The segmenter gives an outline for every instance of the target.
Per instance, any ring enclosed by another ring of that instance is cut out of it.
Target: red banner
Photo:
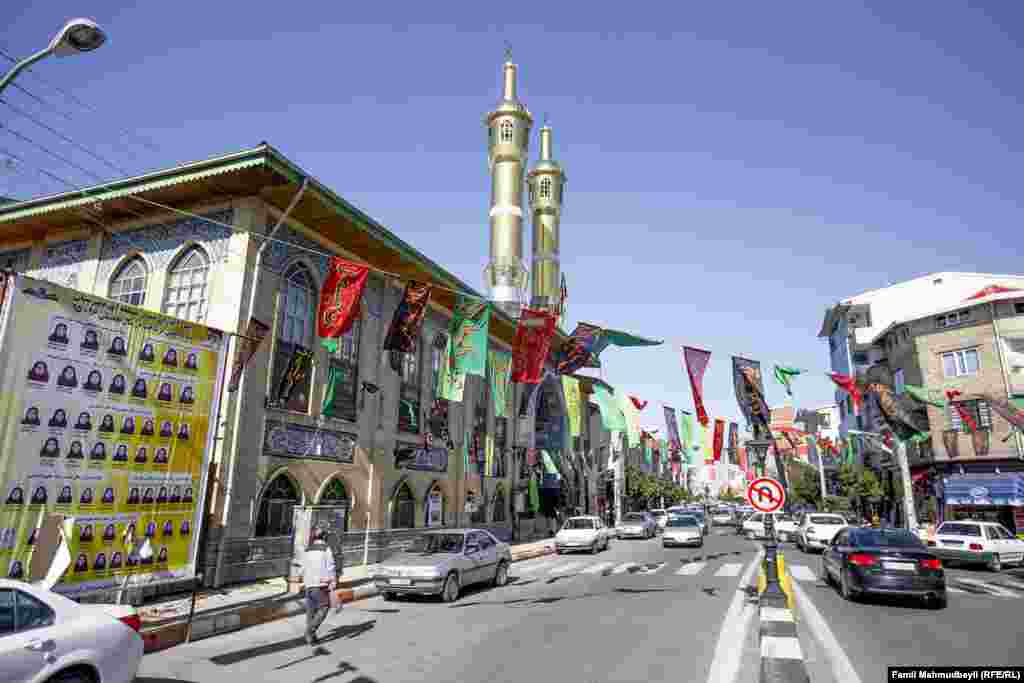
[[[725,430],[726,423],[724,419],[716,418],[713,437],[713,461],[717,464],[720,460],[724,442]]]
[[[690,381],[698,420],[702,426],[707,427],[709,423],[709,418],[703,402],[702,389],[703,377],[711,356],[710,352],[690,347],[683,347],[683,357]]]
[[[854,405],[855,412],[858,416],[863,402],[863,395],[854,378],[849,376],[838,373],[830,373],[829,376],[832,381],[850,395]]]
[[[317,322],[317,335],[324,339],[336,339],[349,331],[358,313],[361,299],[368,277],[369,269],[365,266],[334,256],[331,260],[329,273],[324,282],[321,292]]]
[[[632,403],[638,411],[642,411],[648,403],[648,401],[642,401],[634,396],[629,396],[629,398]]]
[[[528,308],[523,308],[517,326],[511,374],[511,381],[515,383],[536,384],[540,383],[543,374],[544,362],[547,357],[555,330],[556,318],[547,311]]]

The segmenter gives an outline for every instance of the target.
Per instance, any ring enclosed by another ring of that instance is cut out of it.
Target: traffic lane
[[[302,643],[304,617],[297,617],[198,642],[144,658],[140,676],[216,681],[336,680],[340,681],[507,680],[558,675],[574,681],[678,680],[681,672],[687,680],[706,676],[724,612],[739,586],[741,577],[688,577],[671,574],[627,574],[604,577],[580,576],[573,580],[491,589],[469,589],[461,600],[449,606],[432,600],[411,598],[389,602],[376,598],[348,605],[341,615],[331,616],[320,632],[325,643],[315,652]],[[680,562],[680,551],[661,551],[659,544],[635,544],[620,549],[624,561]],[[742,559],[747,566],[755,557],[752,553]]]
[[[820,614],[862,681],[884,680],[888,666],[1024,665],[1024,653],[1019,648],[1018,627],[1020,604],[1013,600],[1002,600],[958,594],[949,596],[949,606],[943,610],[927,609],[916,600],[884,597],[869,597],[857,602],[844,601],[836,589],[819,580],[799,583],[804,596]]]

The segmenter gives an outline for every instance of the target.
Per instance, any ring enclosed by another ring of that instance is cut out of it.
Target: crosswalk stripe
[[[612,562],[601,562],[584,569],[580,573],[586,574],[594,574],[599,573],[613,566],[615,564]]]
[[[637,563],[631,562],[627,562],[615,567],[611,574],[621,574],[627,571],[632,567],[638,566]]]
[[[1024,594],[1024,585],[1019,584],[1011,582],[1001,581],[997,582],[991,582],[995,585],[999,586],[1012,592],[1017,596]]]
[[[1017,598],[1018,594],[983,581],[958,577],[957,579],[960,583],[970,585],[989,592],[994,595],[1001,597],[1010,597]]]
[[[813,582],[817,580],[816,574],[808,567],[804,565],[792,565],[789,567],[790,573],[796,580],[807,582]]]
[[[968,594],[968,591],[967,591],[947,585],[947,592],[957,594]]]
[[[684,565],[674,573],[678,575],[686,576],[690,575],[694,575],[700,572],[707,564],[703,562],[699,562],[695,563],[691,563]]]
[[[557,565],[550,570],[549,574],[564,574],[569,573],[573,570],[586,565],[586,562],[575,561],[571,561],[566,563]]]
[[[742,565],[738,563],[727,563],[722,566],[715,574],[716,577],[731,577],[738,576],[742,567]]]

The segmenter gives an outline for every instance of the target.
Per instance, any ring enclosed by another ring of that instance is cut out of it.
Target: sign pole
[[[763,547],[765,552],[764,568],[766,581],[766,588],[760,599],[763,606],[784,608],[787,604],[787,599],[779,583],[777,559],[778,546],[775,532],[774,513],[783,508],[786,498],[784,486],[776,480],[762,477],[750,483],[747,489],[747,500],[750,505],[764,514],[764,525],[766,536]]]

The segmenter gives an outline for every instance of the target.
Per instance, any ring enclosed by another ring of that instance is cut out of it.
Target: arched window
[[[139,306],[144,305],[148,278],[148,269],[141,257],[135,257],[123,264],[111,279],[109,287],[109,298],[122,303]]]
[[[446,512],[446,500],[444,494],[439,486],[435,486],[430,492],[427,497],[425,508],[425,525],[429,527],[434,527],[443,526],[445,522]]]
[[[545,177],[540,180],[540,196],[543,198],[550,198],[551,194],[551,182],[550,178]]]
[[[506,505],[504,492],[503,488],[498,488],[495,494],[494,502],[493,521],[496,522],[504,522],[506,519]]]
[[[403,353],[400,366],[401,373],[398,412],[398,430],[408,433],[418,434],[421,428],[420,409],[421,374],[420,369],[420,348],[417,340],[411,353]]]
[[[392,505],[392,521],[391,525],[392,529],[414,528],[415,524],[415,499],[407,483],[403,483],[399,488],[395,495]]]
[[[349,528],[349,522],[351,502],[343,481],[335,476],[327,485],[321,494],[318,504],[328,506],[336,506],[344,509],[339,511],[342,518],[342,531],[347,532]]]
[[[293,508],[301,502],[300,495],[289,477],[283,474],[272,479],[266,487],[260,501],[259,512],[256,523],[255,536],[259,537],[270,536],[286,536],[292,532]]]
[[[506,120],[501,122],[500,126],[501,130],[501,138],[502,142],[509,143],[513,141],[514,134],[513,136],[514,127],[511,121]]]
[[[209,270],[209,260],[204,250],[197,246],[193,246],[181,254],[169,272],[165,292],[163,312],[169,316],[196,322],[203,322],[206,317],[208,304],[207,289],[207,281]]]
[[[280,293],[280,303],[278,317],[278,330],[274,358],[274,383],[271,389],[272,395],[276,397],[279,384],[298,346],[312,351],[316,301],[316,288],[310,272],[303,264],[293,264],[285,273]],[[286,403],[278,406],[285,409],[303,413],[308,412],[310,400],[311,372],[307,371],[304,377],[293,389]]]

